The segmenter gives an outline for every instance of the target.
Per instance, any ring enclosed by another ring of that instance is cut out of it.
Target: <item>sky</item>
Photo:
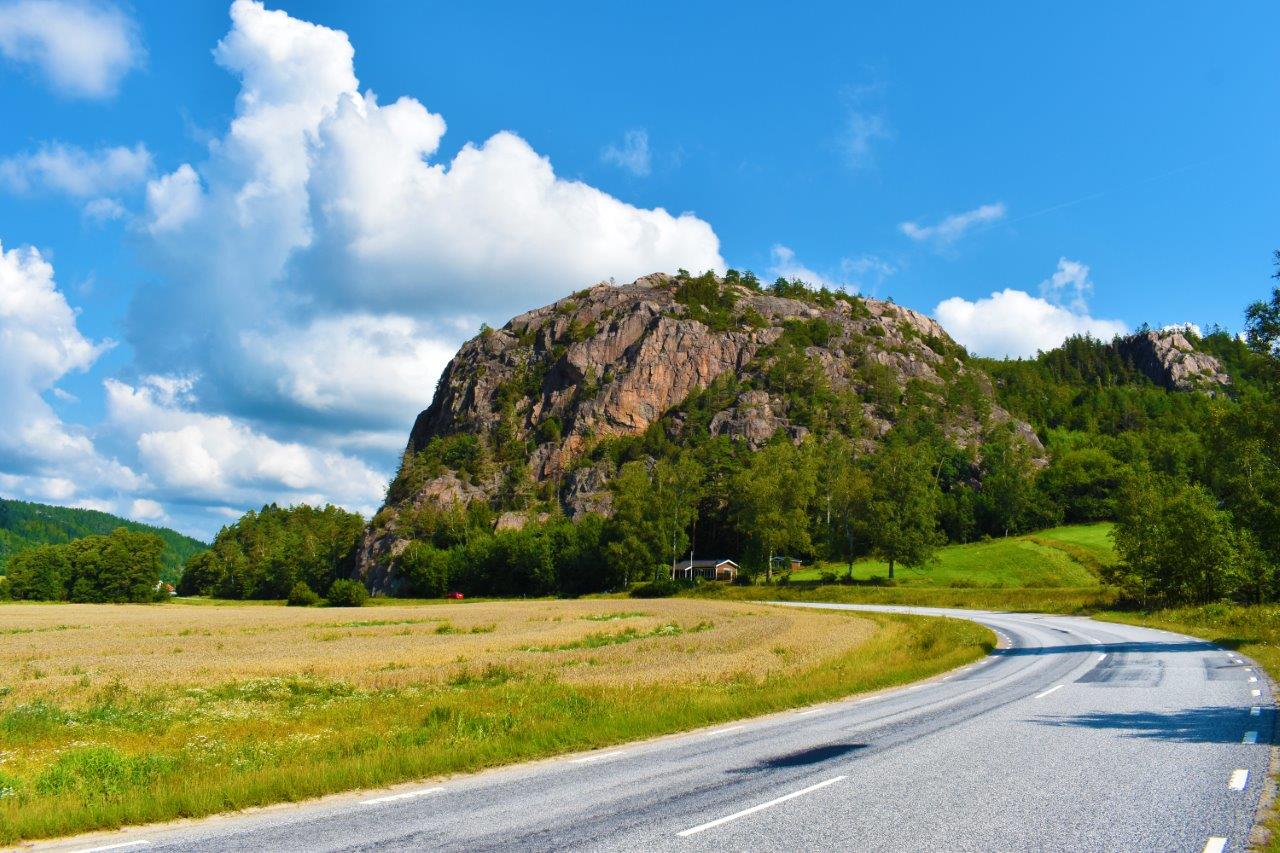
[[[1243,306],[1269,292],[1272,250],[1280,248],[1277,5],[1273,3],[953,4],[554,3],[116,2],[109,0],[0,0],[0,496],[96,508],[205,537],[262,503],[330,502],[371,515],[448,358],[475,331],[604,279],[624,282],[654,271],[739,268],[888,298],[936,317],[971,353],[1025,358],[1079,332],[1107,338],[1145,324],[1240,327]]]

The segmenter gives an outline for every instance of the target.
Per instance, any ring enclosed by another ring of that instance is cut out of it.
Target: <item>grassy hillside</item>
[[[207,547],[204,543],[171,530],[130,521],[107,513],[94,510],[60,507],[0,498],[0,574],[4,573],[9,556],[27,548],[44,544],[57,544],[90,535],[105,535],[119,527],[156,534],[165,542],[162,577],[175,584],[186,559]]]
[[[1110,537],[1111,523],[1057,527],[1025,535],[945,547],[939,550],[935,561],[918,569],[896,567],[895,576],[897,586],[922,587],[1011,589],[1016,588],[1078,588],[1099,586],[1099,568],[1115,559]],[[853,578],[865,582],[888,577],[888,565],[879,560],[864,560],[853,563]],[[824,564],[792,573],[791,581],[818,581],[824,571],[844,578],[848,572],[848,565]]]
[[[793,573],[787,584],[729,586],[706,583],[685,593],[691,597],[748,600],[818,601],[875,604],[973,608],[1033,612],[1086,613],[1113,608],[1118,591],[1100,582],[1099,569],[1116,559],[1110,538],[1111,523],[1057,527],[1025,535],[943,547],[932,562],[919,569],[897,569],[894,585],[887,585],[887,564],[872,559],[854,562],[852,584],[845,581],[848,565],[824,564]],[[843,581],[823,583],[823,573]]]

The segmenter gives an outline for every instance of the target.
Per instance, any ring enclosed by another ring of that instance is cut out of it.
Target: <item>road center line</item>
[[[1242,743],[1247,744],[1256,744],[1258,741],[1258,731],[1247,731],[1243,738]]]
[[[847,778],[845,775],[840,775],[805,788],[718,819],[676,833],[678,837],[687,837],[747,816],[834,784]]]
[[[1247,785],[1248,781],[1249,773],[1248,769],[1237,769],[1232,772],[1229,782],[1229,789],[1235,791],[1243,791]]]
[[[612,757],[618,756],[624,754],[623,750],[614,751],[587,756],[571,760],[571,763],[589,763]]]
[[[1039,694],[1038,694],[1033,698],[1038,699],[1043,698],[1056,691],[1062,688],[1065,685],[1058,684]]]
[[[373,805],[396,801],[411,799],[432,794],[443,790],[443,786],[438,786],[429,788],[360,801],[360,805]]]
[[[1226,839],[1222,837],[1210,837],[1207,841],[1203,849],[1203,853],[1223,853],[1226,846]]]
[[[134,841],[124,842],[89,848],[83,848],[75,853],[102,853],[102,851],[121,850],[145,846],[149,846],[153,843],[148,840],[136,840]]]

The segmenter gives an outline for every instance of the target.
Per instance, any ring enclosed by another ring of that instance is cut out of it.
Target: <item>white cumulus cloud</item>
[[[656,270],[724,268],[717,237],[707,222],[691,214],[634,206],[584,183],[558,176],[550,161],[512,130],[463,146],[451,157],[439,157],[446,121],[412,96],[383,101],[357,81],[354,49],[345,33],[294,18],[249,0],[231,5],[231,28],[214,50],[214,60],[240,81],[232,119],[201,162],[170,164],[157,175],[148,160],[144,207],[131,221],[150,274],[134,295],[125,331],[135,362],[105,384],[107,417],[91,430],[63,429],[83,453],[123,460],[132,479],[114,488],[81,486],[77,477],[0,465],[0,489],[15,483],[61,501],[101,500],[141,518],[158,510],[182,528],[208,534],[211,521],[264,502],[329,501],[366,513],[377,507],[416,413],[428,404],[443,364],[483,320],[492,324],[602,279],[629,280]],[[14,160],[12,180],[85,198],[87,217],[101,221],[128,216],[108,185],[129,170],[108,168],[99,151],[35,162]],[[54,377],[23,398],[39,414]]]
[[[197,401],[181,389],[187,386],[185,378],[149,377],[136,386],[113,379],[106,380],[107,428],[135,443],[138,467],[153,485],[155,496],[185,503],[197,497],[200,504],[249,506],[270,500],[286,504],[312,500],[329,501],[369,514],[378,506],[385,486],[385,476],[346,454],[318,450],[300,443],[273,439],[238,418],[202,413],[193,407]]]
[[[144,498],[140,498],[132,501],[130,505],[129,516],[135,520],[154,523],[166,520],[167,516],[162,505],[157,501]]]
[[[934,225],[922,225],[913,221],[902,222],[899,226],[900,232],[917,242],[931,242],[942,247],[955,243],[975,227],[991,224],[1005,218],[1006,208],[1003,203],[997,202],[982,205],[972,210],[961,213],[949,215]]]
[[[1090,315],[1084,295],[1092,291],[1088,266],[1062,258],[1054,275],[1041,284],[1041,292],[1049,298],[1032,296],[1028,292],[1008,288],[972,302],[957,296],[943,301],[934,310],[934,316],[957,341],[976,354],[993,357],[1030,357],[1058,346],[1069,336],[1087,334],[1104,341],[1129,330],[1123,321],[1096,318]],[[1065,297],[1069,304],[1061,304]]]
[[[384,103],[372,92],[360,90],[351,43],[343,32],[302,21],[248,0],[238,0],[231,7],[232,28],[215,50],[215,60],[241,80],[234,118],[205,163],[185,164],[149,183],[145,229],[150,236],[149,254],[162,274],[140,294],[130,315],[130,337],[143,369],[200,375],[203,403],[278,428],[301,424],[331,444],[350,429],[407,432],[414,412],[426,406],[443,362],[483,319],[491,323],[611,276],[625,281],[656,270],[724,268],[712,227],[695,216],[633,206],[579,181],[561,179],[547,159],[511,130],[462,147],[450,160],[437,159],[446,121],[411,96]],[[386,446],[386,438],[369,438],[367,446]]]
[[[59,143],[50,143],[33,152],[0,159],[0,185],[14,192],[24,193],[42,190],[57,192],[80,198],[110,194],[142,185],[152,171],[152,156],[146,146],[140,143],[131,148],[122,146],[102,148],[94,151]]]
[[[16,0],[0,5],[0,53],[13,62],[34,67],[44,74],[55,88],[68,95],[89,98],[104,98],[115,94],[122,76],[142,62],[144,53],[134,22],[116,7],[86,0]]]
[[[142,482],[128,467],[100,454],[86,430],[64,423],[44,397],[56,395],[58,382],[69,373],[87,370],[112,343],[90,341],[77,328],[76,314],[55,284],[53,267],[34,248],[5,249],[0,245],[0,369],[0,475],[0,486],[10,493],[38,499],[67,500],[91,490],[134,489]]]

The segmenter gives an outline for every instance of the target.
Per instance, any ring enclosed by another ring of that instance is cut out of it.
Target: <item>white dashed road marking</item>
[[[1257,744],[1258,740],[1258,732],[1254,731],[1245,732],[1242,743],[1247,744]]]
[[[1210,837],[1203,848],[1203,853],[1223,853],[1226,846],[1226,839],[1221,837]]]
[[[1261,715],[1261,707],[1257,706],[1253,706],[1250,710],[1250,715],[1255,717]]]
[[[589,763],[617,756],[622,755],[625,751],[620,750],[587,756],[580,758],[571,760],[571,763]]]
[[[678,832],[678,837],[687,837],[761,811],[836,783],[845,779],[846,775],[840,775],[808,787],[712,821]]]
[[[1243,791],[1247,785],[1250,772],[1246,769],[1237,769],[1232,772],[1229,782],[1229,788],[1234,791]]]
[[[1038,699],[1043,698],[1056,691],[1063,687],[1062,683],[1046,690],[1039,694],[1038,694],[1033,698]]]
[[[360,805],[375,805],[384,803],[411,799],[432,794],[443,790],[442,786],[435,787],[381,797],[360,801]]]

